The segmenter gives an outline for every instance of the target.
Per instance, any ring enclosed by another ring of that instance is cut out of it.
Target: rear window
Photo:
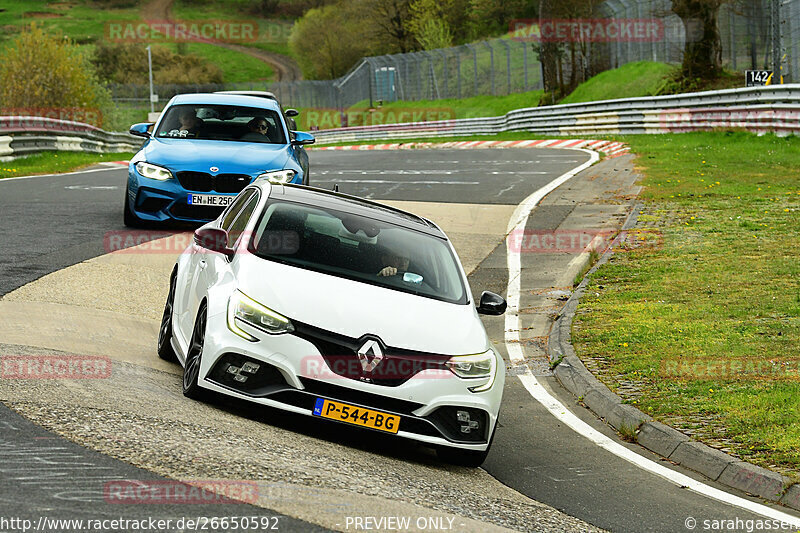
[[[443,239],[396,225],[344,212],[282,201],[271,201],[266,207],[256,228],[250,245],[251,251],[259,257],[391,289],[454,303],[466,304],[468,299],[458,263],[447,242]]]

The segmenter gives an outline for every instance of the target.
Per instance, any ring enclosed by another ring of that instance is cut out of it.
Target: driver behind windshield
[[[384,247],[381,254],[381,263],[385,265],[377,274],[378,277],[387,277],[394,276],[408,271],[410,259],[401,252]]]
[[[197,117],[194,109],[190,107],[180,109],[179,120],[180,125],[178,129],[182,132],[197,134],[204,124],[202,120]]]

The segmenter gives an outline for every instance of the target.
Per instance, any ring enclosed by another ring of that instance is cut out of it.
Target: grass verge
[[[356,103],[347,110],[349,126],[372,124],[392,124],[400,122],[422,122],[427,121],[500,116],[516,109],[538,106],[544,93],[538,90],[489,98],[484,96],[456,99],[405,101],[390,102],[370,109],[366,100]],[[313,125],[322,129],[341,127],[341,116],[337,110],[323,110],[311,108],[303,108],[299,117],[298,126],[308,129]]]
[[[68,172],[78,170],[96,163],[110,161],[128,160],[135,154],[127,152],[123,153],[98,154],[74,152],[45,152],[6,162],[0,162],[0,179],[19,176]]]
[[[656,95],[666,82],[676,72],[676,67],[665,63],[642,61],[627,64],[615,69],[602,72],[579,85],[574,91],[561,100],[559,104],[566,104],[623,98],[651,96]]]
[[[800,243],[800,137],[781,138],[736,132],[718,132],[629,137],[624,139],[639,156],[637,163],[644,173],[644,203],[634,234],[658,238],[640,239],[594,273],[576,317],[572,337],[577,352],[596,375],[621,396],[655,418],[747,460],[793,475],[800,474]]]

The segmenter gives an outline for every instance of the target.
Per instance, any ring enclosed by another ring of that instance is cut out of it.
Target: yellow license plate
[[[355,425],[397,434],[401,417],[397,415],[394,415],[321,398],[317,398],[313,412],[314,415]]]

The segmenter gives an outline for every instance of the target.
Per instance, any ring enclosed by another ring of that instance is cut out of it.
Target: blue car
[[[146,138],[141,150],[130,160],[124,210],[125,226],[137,226],[144,222],[179,221],[193,223],[204,223],[214,219],[229,205],[240,191],[257,179],[265,179],[278,183],[308,184],[308,157],[303,145],[314,143],[314,138],[308,133],[290,130],[278,101],[251,96],[215,94],[185,94],[174,97],[167,105],[156,124],[144,123],[132,125],[129,133]]]

